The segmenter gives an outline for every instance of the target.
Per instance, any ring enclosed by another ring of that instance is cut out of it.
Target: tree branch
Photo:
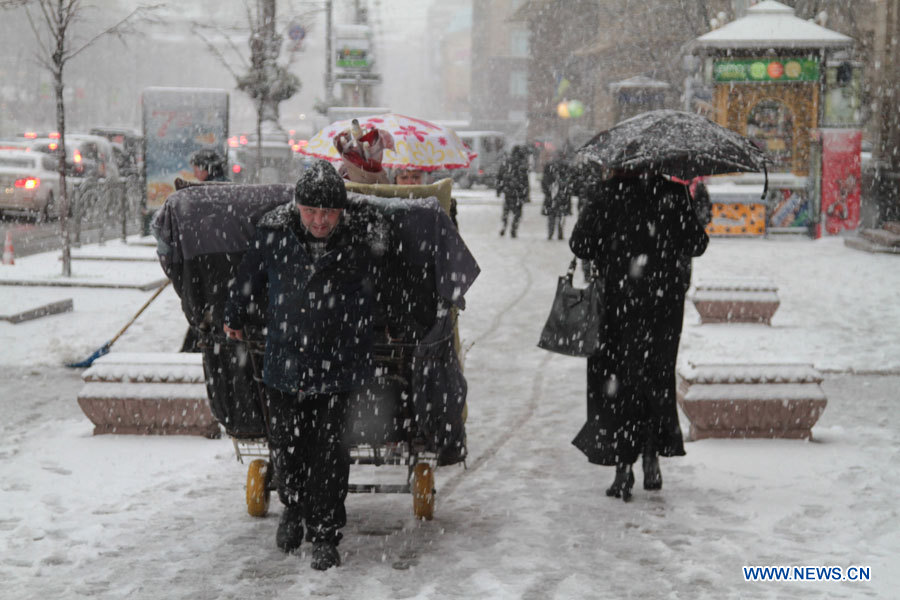
[[[100,32],[76,50],[69,53],[67,58],[73,58],[92,45],[101,38],[108,35],[115,35],[119,40],[124,42],[123,34],[132,32],[127,27],[133,19],[139,16],[143,21],[149,21],[152,15],[164,5],[161,4],[138,6],[130,13],[115,24]],[[70,0],[74,3],[80,0]]]
[[[202,32],[203,26],[197,23],[192,23],[191,27],[193,33],[197,35],[206,45],[209,51],[213,54],[232,76],[236,82],[239,80],[239,76],[227,61],[224,55]],[[230,39],[226,36],[227,39]]]

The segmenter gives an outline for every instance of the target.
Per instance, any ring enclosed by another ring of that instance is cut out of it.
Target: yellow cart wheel
[[[434,483],[434,472],[431,466],[426,463],[419,463],[414,466],[412,491],[413,497],[413,508],[415,517],[419,519],[432,520],[434,513],[435,490]]]
[[[267,483],[268,463],[262,459],[256,459],[249,463],[247,478],[246,493],[246,500],[248,513],[252,516],[257,517],[265,517],[268,511],[270,493],[267,487]]]

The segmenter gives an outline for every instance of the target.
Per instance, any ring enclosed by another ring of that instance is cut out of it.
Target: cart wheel
[[[262,459],[256,459],[249,463],[247,478],[246,493],[246,500],[248,513],[252,516],[257,517],[265,517],[268,510],[270,493],[267,487],[267,483],[268,463]]]
[[[419,519],[432,520],[434,513],[434,501],[435,497],[434,480],[434,472],[431,466],[426,463],[419,463],[414,466],[412,491],[413,493],[413,508],[415,517]]]

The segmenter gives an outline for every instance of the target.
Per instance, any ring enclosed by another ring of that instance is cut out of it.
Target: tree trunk
[[[59,135],[59,144],[58,151],[60,156],[59,165],[59,203],[58,208],[62,249],[62,276],[71,277],[71,247],[69,231],[69,211],[70,199],[67,192],[66,177],[66,156],[65,133],[65,115],[63,94],[64,88],[63,80],[62,65],[58,65],[57,70],[53,72],[56,98],[57,128]]]
[[[260,181],[262,165],[262,130],[263,114],[264,106],[263,101],[260,97],[257,101],[257,115],[256,132],[257,136],[255,168],[254,169],[254,183],[259,183]]]
[[[900,0],[887,0],[884,7],[882,60],[882,74],[878,97],[878,108],[877,113],[878,129],[873,158],[876,166],[876,188],[875,192],[879,207],[878,224],[891,220],[900,220],[900,138],[900,118],[897,111],[900,90],[898,80],[900,76],[900,58],[897,53],[900,48]]]

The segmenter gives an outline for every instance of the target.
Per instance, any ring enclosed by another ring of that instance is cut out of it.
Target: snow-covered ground
[[[245,466],[235,462],[231,441],[188,437],[92,436],[92,425],[76,406],[81,374],[60,365],[86,357],[122,327],[152,292],[138,290],[0,286],[0,314],[68,297],[74,300],[74,312],[14,325],[0,321],[0,598],[413,598],[569,599],[574,598],[891,598],[900,590],[898,494],[900,487],[900,258],[848,250],[839,240],[713,240],[706,255],[695,261],[695,280],[726,275],[765,277],[777,283],[781,305],[771,325],[703,325],[688,302],[680,360],[696,362],[810,362],[826,373],[827,408],[813,431],[814,440],[705,440],[687,443],[687,457],[662,460],[664,490],[646,493],[638,484],[631,504],[603,496],[613,470],[590,465],[570,443],[585,415],[585,361],[545,353],[534,346],[569,254],[565,243],[547,241],[538,198],[526,207],[519,239],[498,236],[500,207],[491,190],[458,191],[460,227],[483,270],[460,321],[469,383],[468,466],[438,469],[436,519],[415,522],[407,495],[350,495],[341,567],[322,573],[309,569],[309,556],[284,555],[273,544],[280,508],[275,501],[267,519],[248,517],[244,499]],[[116,344],[112,351],[176,351],[186,328],[175,293],[168,288]],[[744,582],[742,565],[859,565],[871,567],[871,582]],[[151,263],[130,263],[135,271],[123,273],[119,262],[86,276],[142,283],[162,273]],[[20,258],[15,269],[56,277],[56,256]]]

